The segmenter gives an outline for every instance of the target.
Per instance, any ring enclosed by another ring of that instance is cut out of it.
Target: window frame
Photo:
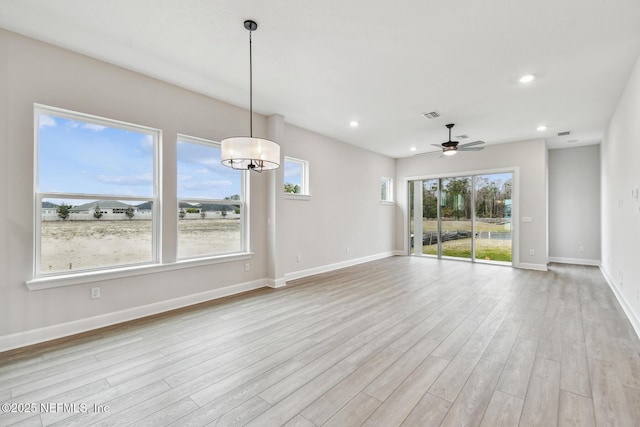
[[[162,192],[160,174],[160,154],[162,150],[162,130],[108,118],[42,104],[34,103],[33,111],[34,127],[33,199],[34,205],[32,211],[34,215],[33,222],[34,229],[33,238],[33,281],[45,280],[58,277],[74,277],[121,270],[134,267],[158,265],[162,263],[161,244],[161,235],[162,221],[160,205]],[[39,119],[41,114],[72,120],[135,132],[152,135],[153,147],[152,159],[153,163],[153,174],[152,196],[140,196],[84,193],[49,192],[39,191],[40,142],[40,124]],[[78,270],[71,272],[63,271],[48,273],[44,273],[41,268],[42,244],[42,200],[48,198],[57,198],[62,199],[136,201],[152,202],[152,249],[151,260],[144,262],[103,266]]]
[[[300,193],[289,193],[284,191],[284,185],[283,188],[283,192],[286,198],[290,198],[295,199],[299,198],[304,199],[308,198],[311,196],[309,188],[309,161],[301,159],[288,156],[284,156],[283,166],[283,174],[285,175],[285,179],[282,185],[286,184],[286,168],[287,162],[298,164],[301,166],[301,170],[300,177],[301,181],[300,186]]]
[[[395,204],[393,197],[394,194],[393,189],[393,178],[384,176],[382,176],[380,182],[380,191],[384,183],[386,183],[386,191],[383,198],[382,192],[380,192],[380,200],[382,204]]]
[[[176,262],[185,262],[210,259],[218,259],[237,255],[241,256],[250,253],[250,204],[249,202],[250,176],[247,170],[239,171],[240,175],[240,200],[209,199],[207,198],[181,198],[176,187],[177,210],[176,213]],[[194,203],[208,203],[233,206],[240,205],[240,250],[236,252],[212,253],[200,255],[184,257],[180,257],[180,249],[179,244],[180,238],[179,223],[180,219],[179,214],[181,202]],[[177,146],[180,141],[197,144],[209,147],[213,146],[219,149],[222,143],[216,141],[184,134],[178,133],[176,139],[176,179],[178,179],[177,166],[179,160],[177,152]]]

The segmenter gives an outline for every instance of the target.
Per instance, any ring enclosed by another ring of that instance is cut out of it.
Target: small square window
[[[381,201],[388,202],[393,202],[393,182],[392,178],[385,177],[381,177]]]
[[[286,194],[309,195],[309,187],[308,183],[309,169],[309,165],[308,161],[289,157],[285,157],[284,162],[284,191]]]

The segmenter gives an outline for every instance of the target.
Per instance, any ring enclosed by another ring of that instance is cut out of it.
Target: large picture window
[[[35,245],[35,277],[158,262],[158,231],[159,227],[158,198],[158,158],[160,134],[158,130],[56,108],[36,105],[35,110]]]
[[[247,181],[247,173],[222,166],[220,162],[220,144],[215,142],[187,136],[179,135],[177,146],[178,240],[178,258],[182,259],[189,258],[214,256],[244,252],[248,250],[246,191]]]

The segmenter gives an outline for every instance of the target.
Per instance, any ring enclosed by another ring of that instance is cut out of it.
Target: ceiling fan
[[[458,151],[479,151],[484,149],[484,147],[474,147],[485,143],[481,140],[467,143],[460,145],[458,141],[451,141],[451,130],[455,124],[447,124],[446,126],[449,130],[449,140],[441,144],[432,144],[432,145],[442,149],[445,156],[450,156],[454,155]]]

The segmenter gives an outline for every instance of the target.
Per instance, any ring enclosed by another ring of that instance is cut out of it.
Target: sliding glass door
[[[472,189],[471,185],[472,177],[468,176],[466,177],[459,177],[445,178],[441,179],[441,192],[440,207],[441,227],[440,231],[441,251],[441,256],[446,257],[450,257],[471,259],[472,255],[472,202],[471,204]]]
[[[414,255],[435,256],[439,258],[454,258],[482,262],[512,262],[511,207],[512,173],[489,174],[449,177],[409,181],[410,253]]]
[[[475,187],[475,256],[477,260],[512,262],[511,207],[512,173],[500,174],[479,175],[474,177]]]

